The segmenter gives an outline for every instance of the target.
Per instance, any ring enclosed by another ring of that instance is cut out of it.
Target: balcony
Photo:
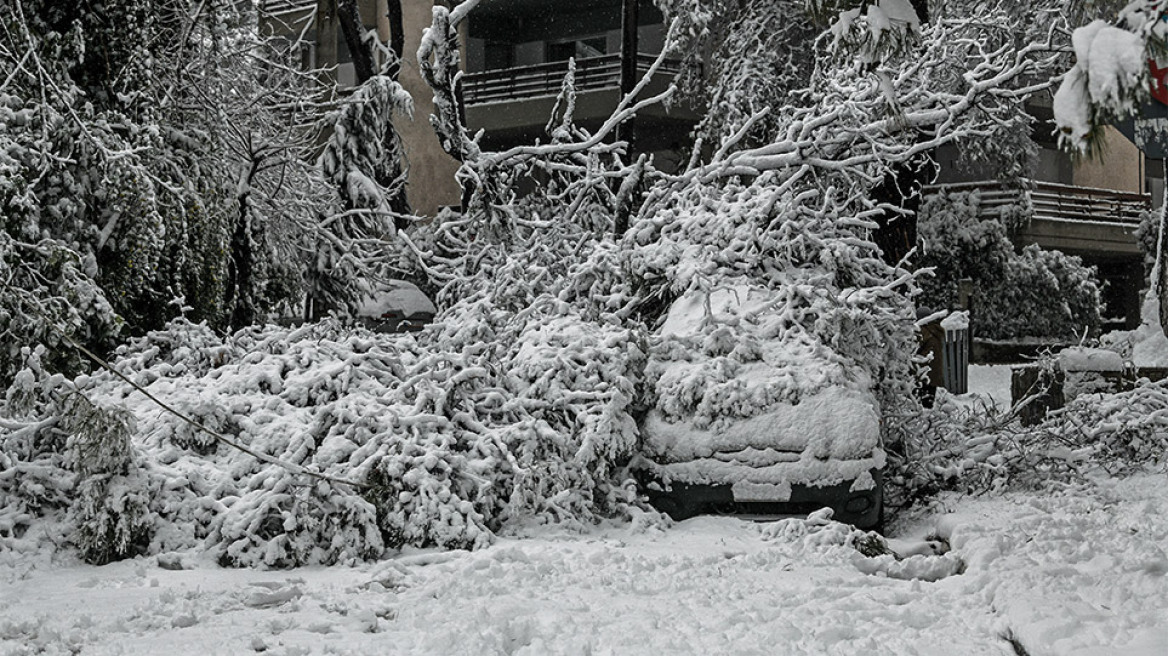
[[[505,102],[557,95],[560,91],[569,67],[567,60],[540,64],[466,74],[463,78],[464,99],[467,105],[472,105],[495,102]],[[620,78],[621,58],[617,53],[576,60],[575,85],[577,93],[619,88]],[[639,77],[647,73],[656,56],[645,53],[638,53],[636,70]],[[670,78],[679,71],[676,62],[666,62],[659,70],[658,76]]]
[[[981,192],[981,214],[988,216],[1000,216],[1007,207],[1028,206],[1033,209],[1033,219],[1041,221],[1104,224],[1121,229],[1139,226],[1142,214],[1151,208],[1151,195],[1147,194],[1066,185],[1032,180],[1025,188],[1010,187],[999,181],[980,181],[930,186],[925,189],[926,194],[942,190],[950,192],[967,192],[976,190]]]
[[[567,60],[469,73],[463,75],[463,96],[466,108],[466,122],[471,131],[485,130],[482,145],[490,149],[500,149],[547,138],[544,129],[552,114],[568,68]],[[620,54],[605,55],[576,59],[574,120],[576,125],[587,130],[595,130],[611,115],[620,100]],[[694,108],[684,103],[669,106],[653,105],[638,112],[638,147],[639,152],[680,151],[699,115]],[[662,93],[671,85],[678,68],[676,62],[665,62],[639,97],[643,98]],[[656,56],[640,52],[636,67],[638,78],[648,71]]]
[[[1011,238],[1017,248],[1036,243],[1040,248],[1057,250],[1081,257],[1085,264],[1096,267],[1100,278],[1107,283],[1103,291],[1109,328],[1131,330],[1140,325],[1140,291],[1144,285],[1143,254],[1135,235],[1143,213],[1151,209],[1151,195],[1145,194],[1034,181],[1025,188],[1009,187],[997,180],[928,186],[923,193],[981,191],[980,213],[984,217],[1009,218],[1002,215],[1014,206],[1032,208],[1030,222],[1015,227]]]
[[[316,0],[262,0],[261,7],[264,12],[271,16],[280,17],[295,14],[308,14],[316,11]]]
[[[1151,195],[1147,194],[1074,186],[1032,180],[1023,188],[1008,186],[998,180],[928,186],[924,190],[925,195],[939,191],[958,192],[981,191],[981,216],[1000,218],[1010,207],[1028,207],[1033,211],[1029,223],[1018,227],[1013,239],[1018,247],[1034,243],[1043,248],[1054,249],[1096,260],[1101,259],[1120,260],[1143,257],[1135,235],[1143,213],[1151,209]]]

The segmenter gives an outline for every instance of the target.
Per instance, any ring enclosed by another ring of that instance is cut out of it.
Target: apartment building
[[[1143,214],[1163,201],[1164,187],[1163,161],[1146,157],[1135,144],[1114,127],[1106,127],[1100,158],[1077,158],[1058,148],[1049,98],[1037,97],[1028,110],[1038,119],[1031,134],[1038,153],[1025,175],[1029,183],[1020,187],[1016,181],[1003,182],[994,178],[994,172],[981,163],[972,160],[959,146],[946,146],[935,153],[940,172],[936,185],[928,189],[981,190],[983,214],[990,215],[1022,202],[1033,208],[1033,219],[1013,236],[1017,248],[1032,244],[1081,257],[1086,264],[1096,267],[1104,286],[1105,329],[1134,329],[1140,322],[1141,295],[1145,282],[1143,255],[1135,236]]]
[[[466,124],[473,134],[481,131],[484,148],[496,149],[547,138],[545,130],[571,58],[575,60],[577,96],[574,116],[578,125],[591,131],[610,115],[623,93],[648,67],[665,45],[664,17],[650,0],[483,0],[463,23],[463,94]],[[1108,128],[1104,159],[1075,161],[1056,147],[1049,103],[1038,99],[1030,109],[1040,120],[1032,133],[1039,153],[1028,177],[1033,181],[1029,191],[994,179],[993,173],[956,147],[943,148],[935,154],[941,170],[937,185],[982,190],[987,213],[1012,203],[1029,202],[1035,210],[1032,224],[1015,236],[1019,247],[1031,243],[1077,255],[1098,268],[1107,285],[1108,315],[1116,326],[1134,327],[1139,319],[1139,292],[1144,283],[1141,256],[1134,234],[1140,215],[1164,197],[1163,162],[1148,159],[1118,131]],[[441,207],[459,204],[459,190],[453,179],[458,164],[442,151],[427,118],[432,112],[431,92],[421,79],[415,55],[422,30],[430,24],[434,0],[401,0],[404,47],[400,81],[415,99],[414,118],[400,117],[396,123],[405,144],[410,169],[408,195],[413,209],[431,216]],[[356,80],[348,50],[328,14],[336,0],[264,0],[269,19],[263,28],[291,36],[304,33],[306,63],[335,67],[338,88],[350,87]],[[654,106],[638,115],[635,132],[625,134],[637,152],[653,153],[659,168],[679,167],[699,112],[685,105]],[[360,0],[361,20],[383,40],[390,39],[387,0]],[[668,74],[648,85],[649,95],[666,89]]]
[[[473,134],[483,130],[482,146],[491,149],[548,139],[545,130],[571,58],[576,61],[576,124],[585,129],[595,129],[612,112],[631,80],[645,72],[664,45],[663,17],[650,0],[641,0],[632,7],[622,0],[490,0],[479,4],[462,26],[465,75],[463,85],[466,125]],[[420,76],[416,54],[422,30],[431,23],[433,0],[401,0],[404,46],[400,82],[415,99],[414,117],[398,117],[395,124],[404,142],[409,165],[408,197],[412,207],[421,214],[434,215],[440,207],[459,204],[459,190],[453,178],[458,164],[442,151],[427,118],[433,112],[432,93]],[[357,81],[350,55],[336,23],[329,15],[336,3],[329,0],[264,0],[267,17],[260,28],[292,38],[303,35],[305,64],[335,68],[335,82],[342,91]],[[669,168],[680,165],[680,155],[698,115],[686,106],[654,107],[638,115],[635,135],[621,135],[632,140],[635,151],[654,153],[658,166]],[[390,39],[387,0],[359,0],[362,23],[384,40]],[[645,90],[648,95],[666,90],[670,80],[663,74]],[[637,30],[622,30],[625,24],[637,24]]]

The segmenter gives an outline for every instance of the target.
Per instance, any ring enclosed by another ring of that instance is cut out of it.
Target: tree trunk
[[[1168,337],[1168,193],[1166,193],[1161,211],[1158,232],[1157,253],[1150,283],[1152,287],[1157,293],[1159,301],[1159,316],[1161,329]],[[1163,163],[1166,177],[1168,175],[1168,158]]]
[[[241,177],[240,192],[237,199],[238,211],[236,224],[231,241],[231,255],[228,265],[227,287],[225,296],[227,308],[229,312],[229,324],[233,330],[255,324],[257,317],[254,289],[253,274],[256,262],[255,245],[252,232],[251,217],[251,191],[253,182],[262,160],[254,155],[248,169]]]
[[[1161,329],[1168,337],[1168,267],[1161,265],[1159,273],[1159,292]],[[1162,245],[1164,240],[1162,239]]]
[[[905,213],[889,210],[876,217],[878,228],[872,239],[881,248],[885,262],[894,266],[902,262],[917,244],[917,216],[921,203],[920,188],[932,182],[935,170],[931,153],[897,165],[871,193],[872,200],[901,208]],[[928,22],[928,0],[910,0],[922,24]],[[925,139],[924,135],[918,135],[917,142]]]
[[[365,43],[363,37],[366,31],[360,17],[358,0],[337,0],[337,15],[342,33],[349,50],[355,71],[358,85],[362,84],[371,78],[376,72],[372,49]]]
[[[394,61],[390,63],[387,74],[396,81],[400,73],[402,59],[404,55],[404,20],[401,0],[387,0],[387,11],[386,15],[389,23],[390,33],[389,45],[394,57]]]

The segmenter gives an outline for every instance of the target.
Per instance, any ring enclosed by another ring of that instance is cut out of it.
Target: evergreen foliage
[[[56,343],[50,332],[66,333],[101,351],[124,329],[133,335],[158,327],[179,314],[220,328],[245,326],[303,308],[307,288],[325,307],[342,308],[355,302],[358,293],[342,282],[367,269],[388,250],[352,244],[379,241],[393,232],[356,230],[344,209],[354,204],[339,194],[314,161],[319,131],[333,120],[315,72],[301,70],[287,41],[260,37],[255,10],[223,3],[188,3],[183,0],[112,0],[65,4],[40,0],[13,0],[0,25],[0,59],[6,63],[0,105],[0,226],[4,235],[5,294],[41,299],[41,312],[31,312],[27,300],[12,299],[4,308],[21,308],[31,320],[21,326],[0,318],[16,344]],[[0,363],[0,380],[15,374],[11,352]],[[78,310],[73,318],[63,317],[53,297]],[[73,355],[53,353],[49,361],[78,365]],[[17,266],[11,254],[21,251],[28,257]],[[360,118],[348,128],[362,138]],[[56,292],[44,293],[53,281],[61,284]],[[323,279],[335,281],[330,285],[308,284]]]
[[[1076,341],[1085,335],[1096,336],[1102,324],[1101,285],[1093,268],[1084,266],[1079,258],[1031,245],[1017,252],[1009,237],[1012,229],[1024,224],[1029,213],[1026,207],[1007,208],[997,217],[984,217],[981,213],[980,192],[943,192],[928,197],[923,204],[919,226],[923,246],[922,265],[933,269],[933,275],[922,281],[921,304],[934,309],[956,308],[958,297],[958,280],[971,279],[977,292],[972,320],[973,332],[981,337],[1005,340],[1031,337]]]

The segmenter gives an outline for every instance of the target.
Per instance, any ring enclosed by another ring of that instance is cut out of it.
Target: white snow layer
[[[716,430],[702,429],[688,422],[674,423],[664,419],[659,412],[651,412],[646,423],[644,438],[649,451],[674,461],[712,457],[719,453],[736,452],[752,448],[783,452],[806,453],[809,457],[821,459],[854,457],[870,454],[879,440],[879,417],[873,395],[840,387],[830,387],[802,399],[798,404],[779,403],[768,411],[722,424]]]
[[[170,553],[97,567],[0,552],[0,654],[168,654],[362,655],[507,654],[542,656],[586,654],[801,654],[944,655],[1015,654],[1010,638],[1032,656],[1108,654],[1161,655],[1168,635],[1168,488],[1159,472],[1053,492],[945,498],[889,546],[901,554],[864,557],[852,546],[864,536],[817,513],[812,518],[757,525],[729,518],[698,518],[669,527],[649,523],[599,527],[581,535],[545,528],[525,539],[506,539],[478,552],[407,551],[377,563],[276,572],[220,569],[187,553]]]
[[[946,318],[941,321],[941,327],[946,331],[967,330],[970,325],[970,316],[968,311],[951,312]]]
[[[1160,306],[1159,299],[1153,294],[1148,294],[1142,308],[1142,321],[1140,326],[1135,332],[1133,342],[1132,361],[1138,367],[1168,367],[1168,340],[1160,321]]]
[[[376,291],[362,301],[358,308],[357,316],[372,317],[379,317],[388,312],[396,311],[407,317],[419,313],[436,313],[436,307],[416,286],[408,282],[395,280],[388,283],[385,289]]]
[[[791,483],[828,485],[858,478],[872,468],[884,466],[884,454],[879,448],[879,417],[872,394],[835,386],[805,397],[797,404],[779,403],[763,413],[721,424],[712,429],[699,427],[692,421],[670,422],[657,411],[650,412],[643,428],[645,453],[662,465],[661,470],[674,480],[696,483],[764,484],[779,487],[783,493],[767,495],[768,499],[787,500]]]
[[[1106,349],[1075,346],[1063,349],[1058,355],[1058,360],[1061,370],[1065,372],[1118,372],[1124,369],[1123,357],[1115,351]]]

